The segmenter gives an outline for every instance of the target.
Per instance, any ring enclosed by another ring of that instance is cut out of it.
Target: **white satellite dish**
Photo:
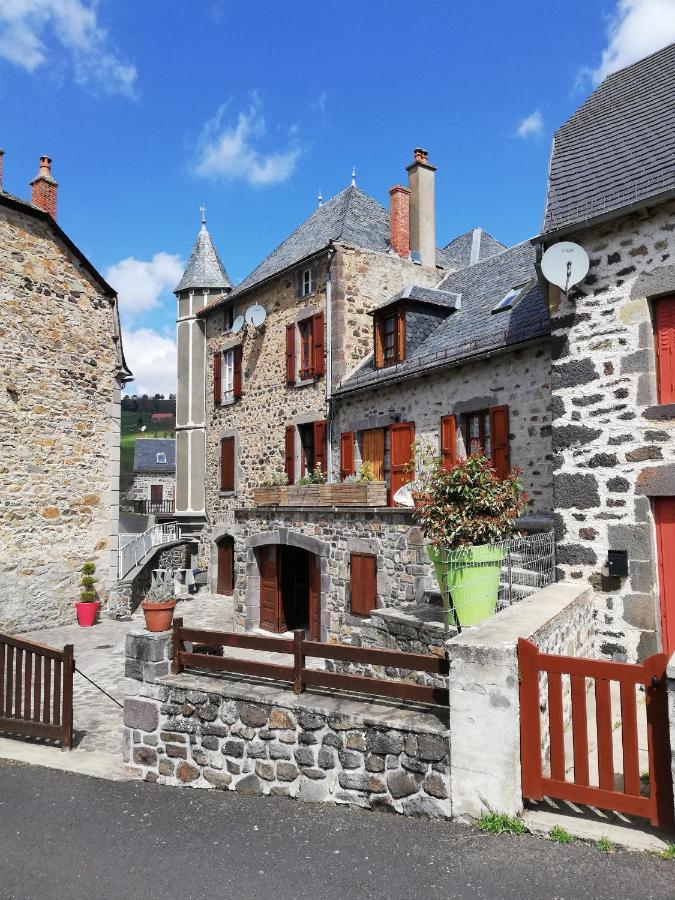
[[[412,486],[409,482],[400,487],[396,492],[393,497],[394,502],[399,505],[408,508],[414,508],[414,500],[412,494]]]
[[[588,255],[582,247],[572,242],[563,241],[553,245],[546,250],[541,261],[541,269],[547,281],[560,287],[566,294],[570,287],[583,281],[589,270],[590,263]]]
[[[145,432],[147,427],[146,425],[142,425],[140,430],[142,431],[140,432]]]
[[[245,322],[244,316],[238,315],[234,320],[230,330],[232,334],[237,334],[241,331],[244,326]]]
[[[266,310],[259,304],[254,304],[245,311],[245,320],[248,325],[255,328],[259,327],[266,321]]]

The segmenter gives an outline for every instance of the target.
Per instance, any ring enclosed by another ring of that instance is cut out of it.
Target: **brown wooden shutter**
[[[656,344],[658,363],[658,394],[660,403],[675,403],[675,297],[666,297],[657,302],[655,312],[656,336]]]
[[[441,418],[440,429],[440,444],[442,463],[443,469],[450,469],[456,462],[456,419],[454,415],[449,415]]]
[[[234,465],[235,461],[234,446],[234,437],[229,437],[221,439],[221,470],[220,489],[223,491],[234,491]]]
[[[396,345],[395,358],[397,362],[401,361],[405,359],[405,343],[406,339],[405,320],[405,309],[399,309],[396,315]]]
[[[312,318],[313,340],[313,376],[322,376],[325,370],[324,355],[324,315],[322,311]]]
[[[289,484],[295,484],[295,426],[287,426],[285,430],[285,470]]]
[[[235,399],[241,397],[242,393],[242,345],[240,344],[233,348],[233,395]]]
[[[221,378],[222,355],[221,351],[214,352],[213,361],[213,373],[214,395],[214,404],[219,405],[222,399]]]
[[[350,610],[353,615],[368,616],[377,605],[377,557],[372,555],[357,553],[350,553]]]
[[[309,640],[319,641],[321,636],[320,630],[321,618],[321,585],[320,562],[319,558],[314,554],[310,554],[309,559],[309,590],[308,594],[309,618]]]
[[[320,465],[321,470],[325,476],[327,472],[326,432],[327,432],[326,420],[314,422],[313,426],[314,430],[314,466]]]
[[[343,432],[341,435],[341,480],[355,474],[354,451],[354,442],[355,438],[353,432]]]
[[[412,444],[415,438],[415,427],[413,422],[406,423],[398,423],[390,425],[390,505],[395,505],[393,498],[397,490],[405,484],[414,479],[414,472],[405,469],[413,458]]]
[[[499,477],[506,477],[510,471],[509,450],[509,409],[507,405],[490,408],[490,425],[492,449],[492,464]]]
[[[295,384],[296,378],[296,328],[295,324],[290,324],[286,326],[286,384]]]
[[[383,323],[381,318],[376,317],[374,320],[374,343],[375,365],[376,368],[381,368],[383,365]]]
[[[274,545],[262,546],[259,551],[260,557],[260,627],[275,632],[281,632],[281,618],[282,612],[281,607],[278,546]]]

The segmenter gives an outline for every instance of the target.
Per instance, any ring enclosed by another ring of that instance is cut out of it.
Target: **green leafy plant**
[[[603,835],[596,843],[596,848],[602,852],[611,853],[615,852],[616,848],[614,843],[607,837]]]
[[[267,475],[261,482],[261,486],[271,487],[282,486],[286,486],[288,483],[288,477],[286,472],[275,472]]]
[[[374,482],[375,480],[372,465],[369,461],[363,461],[360,466],[358,475],[356,479],[359,482]]]
[[[507,814],[490,811],[477,819],[476,826],[483,831],[495,834],[507,833],[519,835],[525,833],[525,828],[524,824],[520,818],[510,816]]]
[[[574,840],[573,836],[560,826],[555,825],[549,832],[549,838],[554,841],[563,844],[569,844]]]
[[[675,861],[675,843],[670,843],[666,849],[657,853],[660,859],[668,861]]]
[[[520,484],[518,469],[514,469],[504,478],[500,477],[484,454],[477,453],[460,460],[448,469],[444,468],[441,457],[424,449],[416,457],[417,474],[412,492],[415,503],[414,516],[425,536],[436,549],[457,549],[464,546],[494,543],[508,538],[515,528],[515,519],[526,510],[528,499]]]
[[[147,590],[143,599],[147,603],[165,603],[174,599],[173,580],[168,579],[154,584]]]
[[[82,566],[81,571],[80,584],[81,588],[79,598],[80,602],[87,603],[96,601],[97,595],[94,586],[97,580],[94,576],[96,571],[96,566],[92,561],[87,561]]]

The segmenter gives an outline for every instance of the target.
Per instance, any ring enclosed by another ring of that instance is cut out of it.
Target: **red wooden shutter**
[[[656,528],[662,632],[662,645],[665,652],[670,656],[675,652],[675,556],[672,551],[675,541],[675,496],[663,496],[654,498],[654,513]]]
[[[286,384],[295,384],[296,378],[296,328],[295,324],[290,324],[286,326]]]
[[[285,470],[289,484],[295,484],[295,426],[287,426],[285,432]]]
[[[242,393],[242,344],[233,347],[233,395],[235,399],[241,397]]]
[[[658,394],[660,403],[675,403],[675,297],[668,297],[658,301],[655,309],[656,341],[658,364]]]
[[[274,545],[262,546],[259,551],[260,555],[260,627],[278,633],[281,629],[281,608],[278,547]]]
[[[406,470],[407,465],[412,461],[413,457],[412,445],[415,438],[415,427],[413,422],[392,424],[390,428],[390,505],[394,505],[393,497],[398,489],[414,478],[414,473]]]
[[[220,405],[222,397],[221,380],[221,373],[222,355],[221,351],[214,352],[213,361],[213,373],[214,395],[214,405]]]
[[[320,465],[322,473],[326,476],[327,470],[326,434],[326,420],[314,422],[314,466]]]
[[[395,360],[398,362],[405,359],[405,342],[406,338],[405,323],[405,311],[402,309],[396,313],[396,339]]]
[[[440,433],[440,445],[443,468],[449,469],[456,463],[456,419],[454,415],[449,415],[441,418]]]
[[[220,489],[223,491],[234,491],[234,437],[229,437],[221,439],[221,470]]]
[[[341,480],[355,474],[354,455],[354,432],[343,432],[341,435]]]
[[[321,612],[321,586],[320,563],[319,558],[314,554],[310,554],[309,559],[309,639],[315,641],[319,641],[321,636],[320,632]]]
[[[324,315],[322,311],[312,318],[313,340],[313,376],[322,376],[325,370],[324,357]]]
[[[505,406],[492,407],[489,411],[490,415],[490,425],[492,449],[492,464],[499,477],[506,477],[510,471],[509,450],[509,407]]]
[[[380,369],[383,365],[383,323],[381,318],[374,318],[374,345],[375,367]]]
[[[368,616],[377,605],[377,560],[376,556],[358,553],[350,553],[350,612],[355,615]]]

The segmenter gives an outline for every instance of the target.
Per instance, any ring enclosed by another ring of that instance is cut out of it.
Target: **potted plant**
[[[365,460],[360,466],[358,474],[347,476],[343,481],[325,485],[321,490],[321,505],[372,507],[387,505],[387,491],[385,482],[375,480],[371,464]]]
[[[320,463],[317,463],[309,474],[301,477],[295,485],[289,486],[288,491],[288,503],[292,506],[320,506],[320,486],[326,484],[326,477],[321,467]]]
[[[151,586],[147,592],[141,604],[143,611],[147,630],[153,632],[163,632],[171,629],[175,607],[177,602],[173,594],[173,587],[171,582],[160,582]]]
[[[81,571],[80,584],[81,588],[79,601],[76,602],[76,609],[78,624],[83,627],[89,627],[94,624],[100,606],[100,602],[97,597],[94,587],[96,580],[95,576],[96,566],[92,561],[86,561],[82,566]]]
[[[422,476],[413,486],[414,516],[429,543],[429,551],[444,599],[451,597],[457,622],[464,627],[478,624],[495,613],[502,564],[506,551],[506,541],[515,529],[515,519],[525,511],[528,499],[519,482],[520,470],[514,469],[505,477],[500,477],[483,453],[479,452],[459,461],[448,469],[444,468],[440,457],[426,458]]]
[[[266,476],[259,487],[254,489],[254,503],[258,506],[269,506],[286,505],[287,501],[287,493],[286,488],[288,481],[286,472],[276,472]]]

